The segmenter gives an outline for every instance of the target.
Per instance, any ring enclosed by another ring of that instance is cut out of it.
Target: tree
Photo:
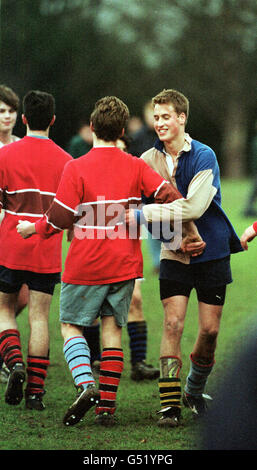
[[[120,0],[24,0],[20,2],[13,0],[1,0],[1,81],[10,84],[22,97],[28,89],[41,88],[54,94],[57,106],[57,120],[53,130],[55,141],[64,146],[75,131],[81,117],[89,117],[95,101],[103,95],[115,94],[125,101],[133,114],[140,114],[145,102],[164,88],[176,88],[185,93],[190,99],[189,131],[194,137],[204,141],[215,149],[221,165],[223,176],[234,177],[242,176],[246,170],[247,141],[252,119],[256,111],[256,89],[255,80],[257,59],[256,28],[257,7],[256,0],[158,0],[131,0],[127,2]]]
[[[133,45],[125,47],[117,38],[112,29],[100,30],[97,24],[98,15],[101,9],[101,1],[79,0],[24,0],[20,3],[13,0],[2,0],[2,22],[5,26],[2,32],[1,63],[1,81],[7,83],[22,96],[30,89],[37,88],[51,93],[56,97],[57,113],[57,121],[51,133],[60,145],[65,146],[70,138],[76,131],[80,119],[89,119],[95,101],[106,94],[115,94],[125,101],[137,111],[139,105],[143,87],[147,89],[144,78],[146,74],[145,66],[141,63],[141,59]],[[20,123],[20,134],[25,130]],[[138,76],[140,85],[135,84]]]
[[[256,2],[249,0],[240,1],[228,0],[209,2],[205,0],[194,2],[194,7],[190,12],[191,19],[177,45],[181,52],[181,57],[185,58],[183,70],[185,77],[184,83],[187,90],[191,90],[191,97],[197,101],[199,107],[209,115],[210,121],[219,126],[221,138],[220,152],[223,165],[223,175],[227,177],[241,177],[246,173],[247,163],[248,137],[250,120],[256,110],[256,83],[254,71],[257,63],[256,30],[257,9]],[[192,80],[192,70],[195,75]]]
[[[218,151],[223,169],[223,175],[229,177],[241,177],[246,171],[249,129],[253,115],[256,111],[256,73],[257,58],[256,29],[257,9],[256,0],[159,0],[158,7],[155,0],[141,1],[133,0],[125,4],[116,0],[101,0],[101,13],[98,18],[102,28],[121,25],[113,31],[123,42],[129,44],[133,43],[147,66],[147,76],[150,72],[160,87],[177,87],[189,96],[193,109],[201,123],[201,134],[209,141],[215,140],[214,145]],[[115,14],[111,15],[110,9],[115,6]],[[195,119],[192,128],[198,128]],[[107,18],[107,22],[102,21]]]

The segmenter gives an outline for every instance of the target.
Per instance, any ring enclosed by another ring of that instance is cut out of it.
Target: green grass
[[[184,408],[182,426],[173,430],[161,430],[156,426],[159,401],[157,382],[137,383],[130,380],[130,372],[128,338],[126,330],[123,331],[123,343],[125,355],[125,365],[118,393],[117,408],[118,425],[110,430],[96,427],[94,423],[94,413],[91,409],[83,421],[73,428],[63,427],[62,418],[68,405],[73,401],[75,390],[62,352],[63,342],[61,337],[58,317],[59,313],[59,297],[60,287],[58,286],[53,299],[50,316],[51,352],[51,362],[46,383],[47,392],[44,399],[46,410],[39,412],[25,410],[23,401],[17,408],[6,405],[4,401],[5,386],[0,383],[0,421],[1,425],[0,450],[118,450],[192,450],[199,449],[199,430],[188,411]],[[256,276],[255,272],[257,248],[257,242],[253,242],[248,251],[232,256],[232,265],[234,282],[229,286],[223,316],[216,355],[216,365],[208,383],[208,393],[215,393],[216,386],[223,380],[234,352],[247,338],[248,324],[255,314],[256,294]],[[159,298],[158,279],[152,272],[151,262],[144,242],[143,248],[145,267],[145,281],[142,286],[144,313],[148,323],[148,354],[147,361],[158,367],[159,348],[162,330],[163,313]],[[223,206],[239,236],[252,221],[241,216],[242,209],[248,193],[250,183],[246,181],[222,181]],[[183,357],[182,380],[183,385],[188,370],[189,356],[197,331],[197,304],[194,292],[190,300],[182,343]],[[25,359],[27,350],[28,328],[26,309],[18,318]],[[64,255],[68,246],[64,241]]]

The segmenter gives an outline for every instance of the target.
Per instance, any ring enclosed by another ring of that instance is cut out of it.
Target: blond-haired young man
[[[185,130],[189,114],[189,101],[180,91],[166,88],[152,99],[155,130],[158,138],[154,147],[144,153],[141,157],[147,164],[178,189],[183,196],[170,204],[151,204],[143,206],[143,214],[146,219],[175,220],[178,212],[184,221],[194,220],[202,239],[206,242],[206,248],[200,256],[192,257],[185,253],[168,249],[164,244],[161,252],[160,275],[160,294],[164,311],[164,325],[160,351],[160,373],[159,386],[161,409],[160,426],[178,426],[181,414],[181,383],[180,372],[182,365],[181,341],[189,298],[191,290],[195,288],[197,293],[199,313],[199,331],[190,356],[190,371],[187,377],[183,400],[185,406],[190,407],[196,417],[206,412],[206,402],[203,394],[208,377],[212,370],[223,306],[225,301],[226,285],[232,282],[230,263],[230,254],[242,251],[239,239],[221,206],[220,173],[216,155],[210,147],[192,138]],[[133,218],[133,211],[127,214],[127,220]]]

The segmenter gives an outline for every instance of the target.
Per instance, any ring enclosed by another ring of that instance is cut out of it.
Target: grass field
[[[197,450],[200,446],[198,426],[194,422],[189,411],[183,408],[182,425],[174,430],[160,430],[156,425],[158,418],[156,414],[160,407],[157,382],[137,383],[130,380],[128,337],[126,330],[123,331],[123,343],[125,355],[125,365],[118,393],[117,408],[117,427],[109,429],[98,428],[94,423],[94,413],[91,409],[83,421],[73,427],[67,428],[62,423],[63,414],[74,399],[75,391],[62,351],[63,342],[60,333],[58,317],[60,287],[55,292],[51,309],[50,322],[51,341],[50,350],[51,363],[46,383],[47,392],[44,399],[46,410],[39,412],[25,410],[24,401],[17,407],[5,405],[4,398],[5,385],[0,384],[0,421],[1,425],[0,450],[104,450]],[[256,312],[256,266],[257,242],[252,242],[248,252],[232,255],[232,266],[234,283],[229,286],[218,343],[215,368],[208,382],[207,393],[214,395],[216,387],[223,379],[234,352],[247,338],[248,324]],[[145,281],[142,286],[144,314],[148,322],[148,350],[147,361],[158,367],[159,347],[161,336],[163,315],[158,293],[158,279],[152,272],[151,264],[145,244],[143,244],[145,267]],[[223,207],[233,224],[239,236],[253,220],[241,217],[242,209],[251,184],[247,181],[222,181]],[[197,331],[197,306],[194,292],[189,306],[182,343],[183,355],[182,382],[183,386],[188,370],[190,353]],[[18,317],[25,359],[26,358],[28,333],[27,310]],[[68,248],[64,241],[64,256]]]

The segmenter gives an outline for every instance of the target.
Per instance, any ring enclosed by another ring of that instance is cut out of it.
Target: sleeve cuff
[[[42,218],[38,220],[35,223],[35,230],[36,234],[40,235],[42,238],[44,231],[42,225],[44,218]]]
[[[135,209],[134,215],[137,223],[139,225],[143,225],[141,224],[147,225],[147,219],[146,221],[145,217],[143,213],[143,210]]]
[[[256,233],[257,233],[257,222],[256,220],[253,224],[253,228]]]
[[[39,226],[40,220],[39,220],[35,222],[35,229],[36,233],[39,233]]]

